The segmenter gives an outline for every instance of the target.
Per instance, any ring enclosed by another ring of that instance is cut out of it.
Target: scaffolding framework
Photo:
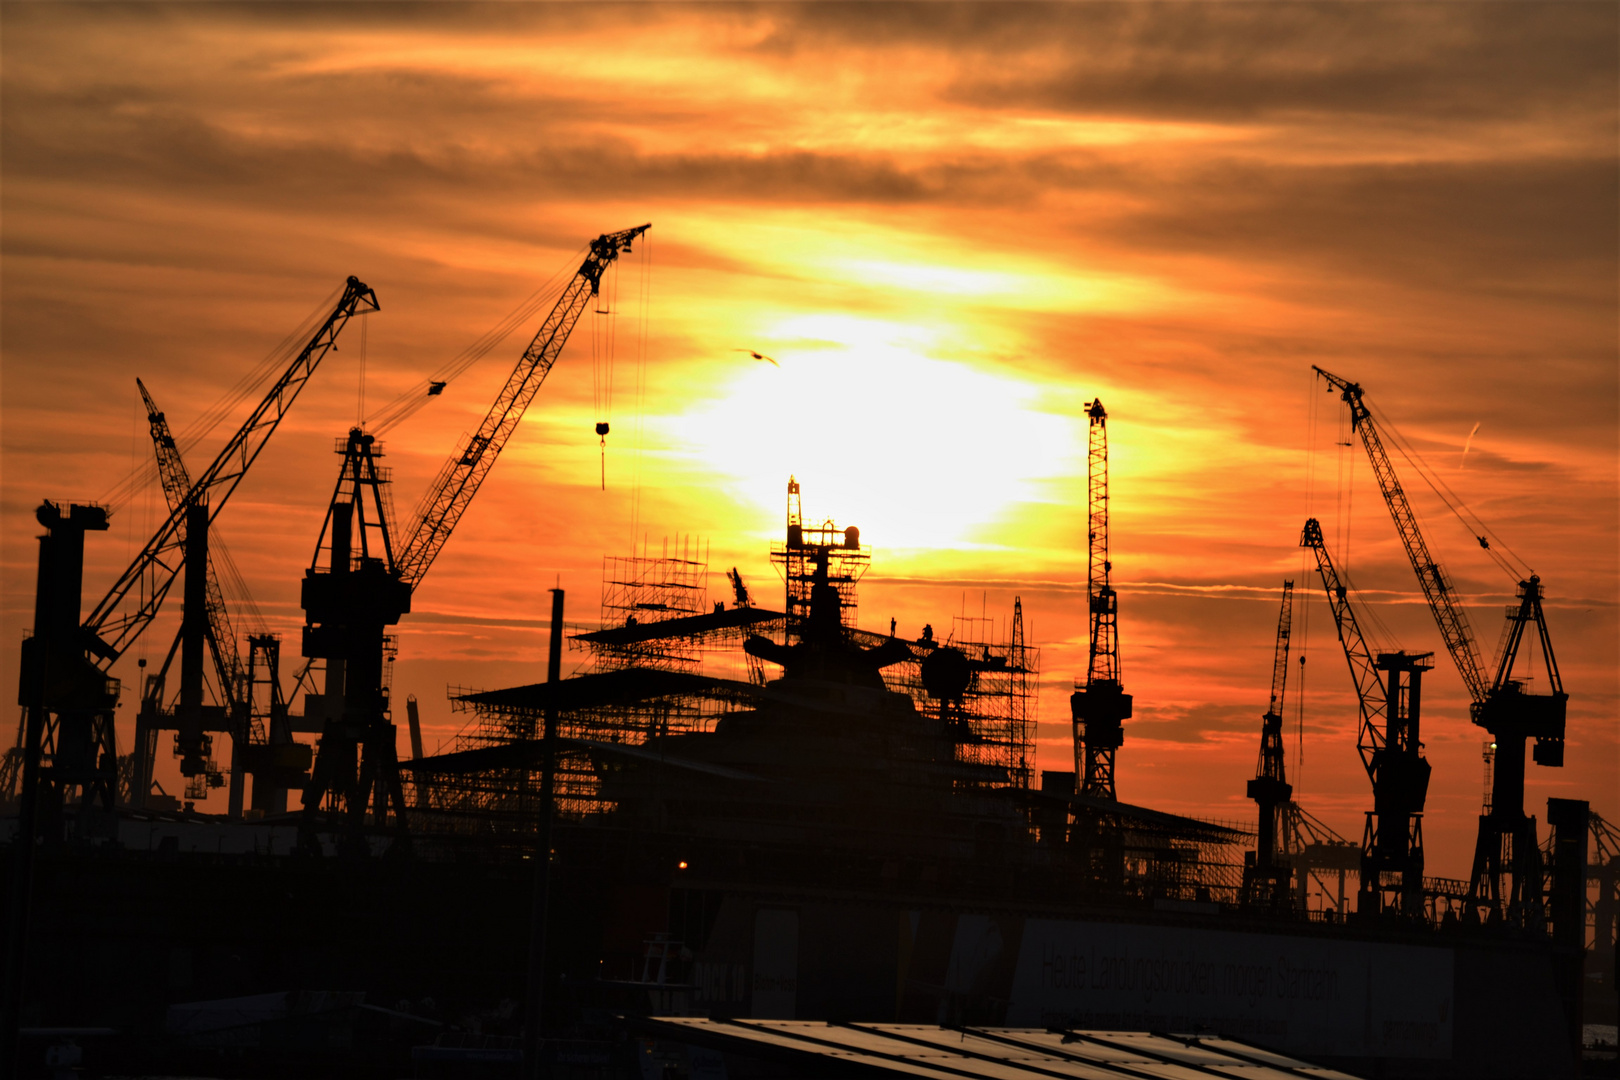
[[[829,580],[839,592],[841,618],[852,643],[869,649],[883,645],[891,637],[857,628],[858,584],[871,565],[871,548],[861,545],[858,528],[804,524],[797,480],[789,480],[785,538],[771,546],[770,558],[784,581],[785,612],[754,609],[746,589],[733,579],[733,609],[709,602],[707,545],[688,536],[665,542],[660,555],[609,556],[603,562],[600,629],[570,634],[570,648],[587,652],[590,672],[663,671],[713,675],[761,686],[766,680],[762,666],[739,646],[752,633],[790,641],[808,615],[817,562],[827,559]],[[971,767],[958,783],[963,789],[1029,789],[1035,772],[1035,732],[1041,651],[1027,643],[1021,599],[1015,599],[1009,619],[955,616],[945,639],[936,639],[930,626],[910,647],[911,658],[882,669],[886,687],[909,696],[921,712],[938,718],[954,732],[957,763]],[[660,735],[707,731],[738,702],[702,693],[676,693],[616,705],[560,711],[558,732],[563,739],[636,746]],[[540,784],[538,766],[436,777],[419,782],[417,806],[467,818],[473,828],[508,827],[527,830]],[[457,752],[537,739],[543,718],[537,709],[463,700],[472,690],[452,690],[452,711],[471,713],[470,727],[454,740]],[[600,761],[576,749],[561,754],[556,779],[559,813],[575,820],[611,809],[598,798]],[[957,649],[966,659],[972,677],[960,700],[931,699],[923,684],[921,665],[936,649]]]
[[[677,552],[671,555],[669,540],[665,540],[661,557],[650,557],[644,548],[640,555],[604,557],[600,622],[603,628],[629,626],[699,615],[709,610],[707,591],[708,564],[706,544],[687,536],[677,538]],[[702,662],[697,642],[687,638],[663,638],[627,646],[591,645],[597,671],[636,666],[670,670],[695,670]]]
[[[757,618],[737,625],[708,626],[700,616],[722,614],[725,606],[708,601],[708,554],[705,542],[686,535],[664,543],[661,554],[604,557],[599,628],[575,628],[569,635],[569,649],[589,654],[588,669],[594,673],[633,670],[699,673],[725,654],[741,652],[737,647],[748,632],[782,632],[781,614],[760,611]],[[536,766],[437,777],[417,783],[421,806],[463,821],[463,829],[532,832],[541,784],[540,767]],[[672,694],[633,703],[559,711],[558,734],[563,739],[637,746],[656,736],[709,730],[734,704],[698,694]],[[538,709],[465,702],[472,689],[460,687],[450,689],[452,712],[472,714],[471,728],[455,738],[456,751],[493,747],[539,738],[544,716]],[[599,798],[598,762],[575,748],[560,753],[555,778],[558,814],[576,821],[609,808]],[[650,633],[610,634],[615,630]]]
[[[1029,788],[1035,776],[1035,722],[1041,650],[1026,643],[1021,598],[1016,598],[1009,623],[999,631],[993,618],[953,616],[952,630],[943,641],[936,640],[930,627],[910,646],[914,659],[884,668],[883,676],[888,689],[909,695],[920,712],[938,718],[957,733],[957,762],[995,772],[1000,779],[959,780],[962,788]],[[922,682],[921,665],[933,651],[952,647],[968,658],[971,677],[960,701],[943,701],[930,697]],[[886,639],[880,635],[857,630],[857,640],[874,647]]]
[[[818,560],[824,556],[827,562],[827,580],[839,593],[841,622],[852,629],[858,622],[858,583],[870,566],[871,548],[861,546],[859,528],[852,526],[840,529],[831,518],[817,524],[805,524],[802,511],[800,484],[791,476],[788,485],[785,541],[772,544],[770,559],[784,582],[788,633],[793,634],[809,617],[812,591]]]

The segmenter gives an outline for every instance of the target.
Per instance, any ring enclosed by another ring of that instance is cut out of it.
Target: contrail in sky
[[[1473,437],[1481,427],[1482,422],[1476,422],[1466,439],[1459,465],[1460,471],[1466,463],[1466,455],[1468,451]]]

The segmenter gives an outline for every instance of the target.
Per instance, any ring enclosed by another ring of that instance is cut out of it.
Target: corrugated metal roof
[[[832,1066],[843,1073],[883,1073],[933,1080],[1205,1080],[1211,1077],[1253,1080],[1356,1080],[1348,1075],[1230,1039],[1133,1032],[1082,1031],[772,1020],[727,1020],[676,1017],[629,1021],[634,1027],[661,1039],[785,1063],[796,1059],[812,1071]]]

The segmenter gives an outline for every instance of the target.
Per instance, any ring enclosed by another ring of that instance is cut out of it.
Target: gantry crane
[[[1088,671],[1085,684],[1071,695],[1071,711],[1079,794],[1116,801],[1115,764],[1117,751],[1123,741],[1122,721],[1131,717],[1132,697],[1123,692],[1117,634],[1117,595],[1110,584],[1111,566],[1108,537],[1108,457],[1106,413],[1099,399],[1087,404],[1089,422],[1088,482],[1088,579],[1089,645]]]
[[[1360,438],[1407,555],[1447,649],[1470,695],[1472,722],[1486,729],[1495,745],[1490,810],[1481,815],[1466,905],[1476,914],[1481,907],[1517,925],[1539,926],[1542,920],[1541,865],[1534,818],[1524,814],[1525,742],[1534,738],[1533,761],[1547,767],[1561,767],[1567,702],[1545,620],[1540,578],[1532,573],[1518,583],[1518,605],[1509,609],[1496,676],[1488,679],[1472,634],[1448,575],[1431,553],[1398,479],[1360,385],[1312,366],[1349,407],[1352,426]],[[1534,623],[1543,654],[1550,694],[1530,694],[1512,673],[1529,624]]]
[[[1348,597],[1349,590],[1335,569],[1316,518],[1306,521],[1300,545],[1312,549],[1358,696],[1361,721],[1358,733],[1358,750],[1373,787],[1374,809],[1368,812],[1362,847],[1358,912],[1371,915],[1391,908],[1413,918],[1423,915],[1423,853],[1422,818],[1431,768],[1420,751],[1421,675],[1432,667],[1432,653],[1380,652],[1375,657],[1366,644]],[[1385,883],[1385,874],[1399,877],[1398,883]],[[1395,898],[1384,895],[1393,889]]]
[[[555,362],[609,266],[651,226],[647,224],[594,238],[586,257],[516,365],[476,432],[452,454],[429,488],[407,539],[396,548],[386,473],[375,464],[382,451],[373,436],[356,427],[338,446],[344,462],[302,590],[304,656],[326,662],[325,693],[306,695],[306,719],[313,708],[321,714],[322,734],[310,781],[304,793],[300,843],[307,851],[319,851],[318,829],[324,805],[343,814],[342,847],[351,854],[365,853],[364,816],[372,806],[379,826],[392,814],[399,843],[408,843],[406,811],[384,676],[390,628],[410,610],[411,596],[443,548]]]
[[[1258,811],[1257,847],[1253,866],[1245,867],[1243,897],[1246,903],[1263,902],[1279,908],[1287,903],[1291,869],[1280,857],[1280,841],[1283,836],[1283,817],[1292,795],[1292,786],[1287,782],[1282,737],[1282,723],[1290,647],[1293,582],[1285,580],[1277,629],[1269,706],[1263,717],[1257,775],[1247,783],[1247,796],[1256,802]]]
[[[83,532],[107,529],[107,511],[101,507],[41,507],[37,515],[50,532],[41,549],[41,588],[36,600],[36,625],[56,628],[48,637],[37,633],[23,645],[21,701],[27,710],[24,788],[37,794],[45,836],[59,836],[69,795],[77,789],[81,823],[97,804],[109,815],[113,812],[118,782],[114,718],[120,686],[105,673],[153,621],[185,562],[198,550],[195,566],[204,566],[207,526],[220,512],[351,317],[360,312],[378,310],[374,291],[352,276],[347,279],[335,306],[260,402],[87,617],[81,620]],[[207,607],[205,574],[197,573],[187,585],[190,609],[202,612]],[[201,677],[203,659],[198,651],[189,669]]]

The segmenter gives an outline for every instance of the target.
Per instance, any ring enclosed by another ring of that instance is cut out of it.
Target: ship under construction
[[[1003,616],[949,616],[916,632],[861,627],[858,588],[875,555],[857,528],[804,514],[799,483],[790,478],[771,589],[731,567],[716,597],[705,547],[689,537],[606,559],[593,625],[574,627],[554,589],[545,682],[450,692],[466,723],[450,748],[425,754],[415,699],[395,702],[389,679],[397,626],[608,274],[648,234],[646,225],[591,240],[478,430],[457,445],[404,528],[397,522],[383,439],[359,426],[336,440],[337,478],[300,591],[305,621],[294,659],[271,633],[238,633],[226,602],[213,523],[347,323],[379,306],[375,291],[351,276],[333,304],[295,334],[262,399],[210,464],[194,474],[154,397],[141,385],[169,516],[86,616],[83,554],[109,513],[94,503],[43,503],[34,628],[23,647],[19,734],[0,779],[11,808],[5,1054],[29,1075],[50,1058],[95,1071],[190,1068],[223,1074],[516,1075],[541,1063],[554,1077],[799,1075],[766,1052],[845,1053],[805,1029],[759,1027],[766,1020],[881,1025],[892,1042],[919,1024],[1006,1046],[1006,1029],[1063,1032],[1093,1048],[1142,1032],[1169,1033],[1261,1068],[1266,1053],[1381,1077],[1579,1076],[1584,1021],[1613,1017],[1620,835],[1579,800],[1550,800],[1546,842],[1523,805],[1527,747],[1538,767],[1562,764],[1565,703],[1537,576],[1524,574],[1492,670],[1483,663],[1454,588],[1423,536],[1361,385],[1321,371],[1323,384],[1343,401],[1489,745],[1493,775],[1469,878],[1437,878],[1423,860],[1422,678],[1435,654],[1370,648],[1358,625],[1358,598],[1313,519],[1302,528],[1357,694],[1371,805],[1361,840],[1341,838],[1292,798],[1281,740],[1296,582],[1283,582],[1269,701],[1260,719],[1253,823],[1176,815],[1121,800],[1114,776],[1131,727],[1109,547],[1108,411],[1088,402],[1087,670],[1073,674],[1073,768],[1037,770],[1034,745],[1041,663],[1018,599]],[[1138,1057],[1061,1058],[1073,1076],[1238,1075],[1133,1043]],[[112,673],[174,591],[183,613],[157,670]],[[187,798],[160,790],[155,762],[169,732]],[[1536,649],[1552,692],[1532,695],[1514,665]],[[191,804],[226,786],[225,814],[196,813]],[[130,697],[133,743],[121,744],[114,716]],[[396,419],[446,387],[434,377]]]

